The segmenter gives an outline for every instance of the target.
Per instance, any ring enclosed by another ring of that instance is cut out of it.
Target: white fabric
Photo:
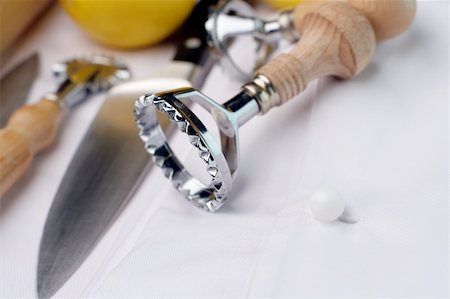
[[[57,294],[58,298],[200,297],[249,298],[263,297],[327,298],[412,297],[435,298],[448,296],[448,125],[448,34],[448,3],[444,1],[418,2],[417,17],[411,30],[400,37],[379,45],[372,63],[359,77],[347,82],[325,79],[312,83],[304,94],[287,104],[251,121],[240,129],[241,169],[228,204],[215,215],[194,208],[174,191],[158,169],[150,173],[129,205],[80,269]],[[102,96],[97,96],[75,109],[67,119],[56,144],[38,157],[32,169],[5,198],[0,216],[0,298],[32,298],[35,293],[35,278],[39,241],[50,204],[68,164],[88,126],[102,102]],[[28,35],[9,64],[14,63],[37,49],[42,57],[41,74],[33,89],[30,99],[36,102],[41,94],[55,87],[48,68],[53,62],[84,53],[111,53],[123,57],[130,65],[136,79],[143,79],[171,59],[173,48],[168,44],[140,51],[124,52],[104,48],[87,39],[56,6]],[[323,185],[333,187],[345,197],[353,223],[336,222],[328,224],[317,221],[309,215],[307,204],[310,194]],[[240,84],[230,80],[218,69],[214,69],[203,90],[207,94],[222,101],[237,92]],[[185,142],[176,137],[174,143]]]

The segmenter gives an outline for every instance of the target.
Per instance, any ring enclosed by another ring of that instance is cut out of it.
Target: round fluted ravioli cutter
[[[226,201],[239,168],[238,128],[257,114],[264,114],[274,107],[282,105],[305,89],[308,82],[322,76],[329,75],[344,79],[349,79],[360,73],[369,63],[374,51],[376,40],[375,33],[369,20],[360,12],[347,3],[335,2],[321,4],[305,15],[296,24],[296,28],[302,37],[300,41],[289,53],[281,54],[258,70],[255,74],[254,79],[242,86],[242,91],[225,103],[221,105],[195,89],[190,88],[174,90],[140,97],[135,104],[135,115],[140,137],[157,165],[162,168],[165,175],[188,200],[197,206],[211,212],[217,211]],[[172,150],[158,124],[157,111],[168,117],[183,132],[188,135],[190,142],[198,149],[200,160],[206,162],[206,167],[211,179],[209,183],[203,183],[186,169]],[[213,138],[212,130],[205,125],[187,105],[191,102],[197,103],[210,113],[215,120],[220,133],[220,140]]]

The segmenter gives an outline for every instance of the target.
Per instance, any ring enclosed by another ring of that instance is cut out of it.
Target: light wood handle
[[[56,102],[45,99],[35,104],[24,106],[13,113],[8,122],[6,127],[0,130],[0,197],[22,176],[30,165],[35,154],[46,148],[54,141],[63,112]]]
[[[270,107],[281,105],[304,90],[310,81],[322,76],[330,75],[345,79],[349,79],[361,72],[368,64],[373,54],[375,46],[375,36],[370,23],[365,16],[348,4],[341,2],[331,2],[322,4],[313,11],[307,14],[298,27],[302,37],[290,53],[282,54],[272,60],[256,72],[256,76],[261,75],[269,79],[278,96],[273,99],[276,103],[271,103]]]
[[[49,5],[54,0],[44,0],[22,1],[0,0],[0,9],[1,13],[0,22],[1,33],[0,38],[0,54],[4,54],[7,49],[11,47],[13,43],[32,23]]]
[[[392,38],[402,33],[410,27],[414,19],[416,12],[416,0],[341,0],[350,4],[364,14],[368,18],[371,23],[378,41]],[[295,7],[294,12],[294,21],[297,29],[301,25],[301,22],[308,12],[312,11],[325,2],[323,1],[314,1],[312,2],[305,2]]]

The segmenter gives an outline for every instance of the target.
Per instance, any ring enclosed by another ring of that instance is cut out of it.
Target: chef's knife
[[[65,174],[55,197],[47,218],[40,246],[37,275],[37,289],[39,298],[50,298],[75,272],[87,257],[130,199],[143,178],[151,166],[151,159],[143,147],[136,128],[132,111],[137,97],[148,92],[158,92],[166,89],[192,85],[197,88],[201,87],[214,62],[208,49],[204,25],[211,5],[216,4],[217,0],[202,0],[196,6],[180,32],[177,50],[174,60],[163,70],[154,73],[154,78],[142,81],[126,83],[111,90],[109,95],[83,139]]]
[[[28,98],[28,95],[34,81],[38,74],[39,68],[39,57],[37,53],[34,53],[21,62],[0,79],[0,128],[5,126],[8,119],[12,112],[24,104]]]

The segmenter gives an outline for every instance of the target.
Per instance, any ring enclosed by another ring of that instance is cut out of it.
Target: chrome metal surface
[[[36,52],[21,62],[0,79],[0,127],[4,127],[9,118],[12,113],[26,102],[30,90],[36,77],[37,77],[39,69],[39,57]]]
[[[273,107],[280,104],[280,99],[278,94],[270,81],[265,75],[257,74],[253,79],[253,80],[243,85],[242,88],[244,90],[250,95],[257,101],[260,108],[260,113],[264,114],[270,110]]]
[[[54,99],[63,107],[70,108],[87,98],[87,95],[108,89],[112,86],[131,78],[131,74],[125,64],[116,58],[100,55],[94,55],[84,58],[74,59],[53,65],[53,72],[54,76],[57,81],[59,86],[56,92],[52,93]]]
[[[212,13],[205,25],[209,36],[210,45],[215,48],[219,55],[221,66],[233,76],[243,80],[247,80],[251,78],[255,70],[267,62],[271,55],[277,48],[280,40],[284,39],[290,42],[294,42],[299,38],[294,26],[292,15],[292,11],[282,11],[276,19],[270,20],[264,20],[256,16],[252,8],[246,2],[239,0],[232,0],[230,1],[223,1],[219,7]],[[237,57],[229,52],[230,41],[242,36],[252,36],[258,44],[255,54],[253,69],[244,69],[238,61],[237,63]]]
[[[146,150],[151,154],[156,165],[162,168],[164,174],[172,183],[176,189],[184,195],[186,199],[198,207],[210,212],[215,212],[224,204],[231,189],[233,178],[237,175],[239,166],[238,137],[238,127],[259,113],[259,107],[256,101],[244,92],[238,95],[223,105],[219,104],[195,89],[190,88],[169,91],[140,97],[135,104],[135,115],[140,137],[145,144]],[[167,116],[182,132],[187,134],[191,143],[198,149],[200,160],[207,163],[207,170],[211,177],[211,181],[205,184],[195,177],[184,167],[171,148],[159,124],[156,112],[158,110]],[[216,121],[220,134],[220,141],[215,140],[209,129],[196,116],[188,107],[189,102],[197,103],[207,110]]]
[[[192,63],[177,61],[160,71],[154,73],[155,78],[146,80],[130,82],[119,85],[110,90],[106,100],[82,141],[66,172],[57,192],[46,223],[41,243],[38,266],[38,298],[46,298],[52,296],[73,274],[84,261],[130,199],[151,166],[150,157],[144,149],[138,136],[132,112],[135,100],[139,96],[148,91],[156,92],[166,89],[191,86],[190,80],[200,80],[209,69],[201,68]]]
[[[237,127],[240,127],[260,112],[260,108],[254,98],[249,96],[245,93],[241,93],[236,96],[225,103],[223,105],[227,111],[231,112],[228,117],[232,119],[231,123],[237,123]]]
[[[295,27],[293,11],[292,9],[286,9],[288,10],[284,10],[279,13],[278,22],[280,27],[279,29],[283,38],[292,43],[296,42],[300,37]]]

